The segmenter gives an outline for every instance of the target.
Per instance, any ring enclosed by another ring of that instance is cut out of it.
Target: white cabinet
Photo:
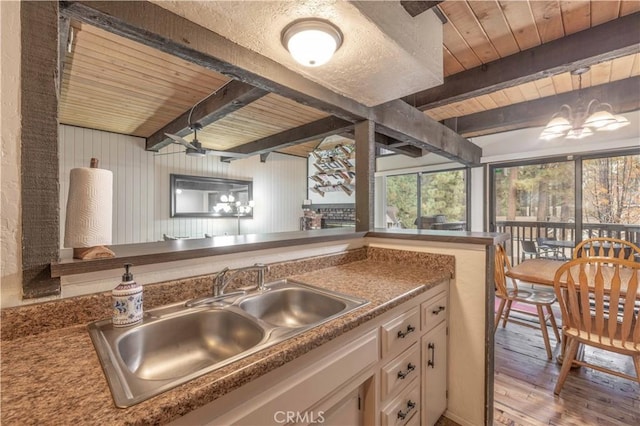
[[[421,347],[422,361],[421,365],[422,377],[422,423],[428,426],[433,425],[445,411],[447,407],[447,355],[448,341],[447,337],[448,315],[448,290],[434,296],[421,304],[422,330],[424,334],[421,340]]]
[[[381,352],[383,365],[380,373],[381,425],[404,425],[413,423],[432,426],[445,411],[447,406],[447,335],[448,313],[448,285],[444,282],[429,290],[420,298],[419,306],[409,307],[381,325]]]
[[[423,422],[424,425],[433,425],[445,411],[447,406],[447,324],[443,321],[431,331],[424,335],[422,339],[422,354],[423,358],[422,367],[422,382],[423,392],[422,396]]]

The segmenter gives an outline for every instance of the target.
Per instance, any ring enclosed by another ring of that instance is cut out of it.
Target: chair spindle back
[[[511,267],[509,260],[503,247],[497,244],[494,259],[495,263],[494,268],[494,277],[496,293],[498,297],[506,298],[508,294],[506,270],[507,272]],[[514,287],[517,288],[516,280],[513,280]]]
[[[588,339],[606,346],[613,346],[615,338],[625,347],[640,349],[640,324],[637,304],[640,300],[638,278],[640,263],[618,258],[600,257],[582,257],[570,261],[562,265],[555,274],[554,287],[560,306],[564,328],[576,329],[586,333]],[[594,268],[587,273],[588,268]]]
[[[584,257],[592,257],[594,256],[634,260],[634,254],[640,254],[640,248],[634,244],[628,241],[610,237],[596,237],[581,241],[574,249],[573,254],[573,258]]]

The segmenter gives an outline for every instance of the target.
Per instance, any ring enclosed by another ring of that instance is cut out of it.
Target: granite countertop
[[[450,271],[413,263],[410,269],[401,263],[368,259],[289,277],[295,280],[366,299],[371,302],[346,315],[314,328],[309,331],[188,382],[134,406],[124,409],[116,408],[97,356],[85,325],[76,325],[3,342],[1,366],[2,388],[1,422],[6,425],[15,424],[162,424],[198,408],[301,355],[376,316],[425,291],[442,280],[450,278]]]

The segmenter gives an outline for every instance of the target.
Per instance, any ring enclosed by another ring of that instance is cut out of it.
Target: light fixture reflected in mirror
[[[170,204],[171,208],[170,217],[210,217],[214,218],[235,217],[237,212],[236,201],[240,200],[245,204],[252,201],[252,181],[211,177],[170,174]],[[252,212],[248,212],[245,216],[251,216]]]
[[[585,108],[581,95],[582,85],[582,74],[589,72],[590,67],[582,67],[571,72],[572,75],[577,75],[579,79],[578,98],[578,102],[575,108],[565,104],[561,106],[559,111],[555,114],[543,130],[539,138],[547,141],[563,137],[566,139],[581,139],[593,135],[595,131],[609,131],[616,130],[629,124],[629,121],[624,117],[620,115],[614,115],[612,106],[607,103],[602,103],[596,99],[592,99]]]
[[[308,67],[316,67],[327,63],[342,44],[343,37],[341,32],[336,26],[329,22],[318,18],[308,18],[295,21],[287,26],[282,33],[282,43],[296,61],[301,64]]]
[[[249,200],[249,202],[245,203],[238,201],[234,204],[236,205],[237,225],[237,235],[241,235],[240,218],[248,215],[253,213],[253,210],[255,206],[255,200]]]

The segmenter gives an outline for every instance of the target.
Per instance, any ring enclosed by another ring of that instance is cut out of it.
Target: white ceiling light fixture
[[[591,69],[588,67],[582,67],[570,72],[573,75],[577,75],[579,79],[578,99],[577,106],[573,110],[570,105],[563,104],[558,112],[552,116],[552,118],[543,130],[539,138],[547,141],[562,137],[569,139],[581,139],[593,135],[595,131],[609,131],[616,130],[629,124],[629,121],[624,117],[620,115],[614,115],[612,106],[607,103],[602,103],[596,99],[592,99],[585,108],[581,95],[582,85],[582,75]]]
[[[297,20],[288,25],[282,32],[282,43],[296,61],[304,66],[311,67],[321,66],[329,61],[342,44],[343,38],[341,31],[334,25],[328,21],[316,18],[304,18],[306,19]]]

